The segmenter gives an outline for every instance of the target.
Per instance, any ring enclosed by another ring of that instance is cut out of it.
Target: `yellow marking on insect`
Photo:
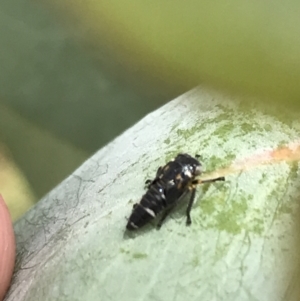
[[[168,169],[171,167],[167,164],[163,169],[164,172],[168,170]]]
[[[182,180],[181,174],[179,173],[178,175],[177,173],[176,180]]]

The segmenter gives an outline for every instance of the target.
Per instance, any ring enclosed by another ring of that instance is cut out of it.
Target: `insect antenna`
[[[225,181],[225,177],[218,177],[216,178],[204,180],[197,179],[197,180],[192,181],[192,184],[195,185],[199,184],[212,183],[218,181]]]

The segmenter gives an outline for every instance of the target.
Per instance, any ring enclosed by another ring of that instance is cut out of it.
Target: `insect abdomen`
[[[164,194],[155,187],[151,187],[147,192],[142,198],[140,203],[134,205],[133,211],[128,221],[126,228],[129,230],[134,230],[139,228],[143,226],[149,222],[153,219],[166,207],[165,198]]]

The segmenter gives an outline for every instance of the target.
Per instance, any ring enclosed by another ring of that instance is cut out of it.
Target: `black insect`
[[[210,183],[218,181],[224,181],[225,177],[221,177],[205,180],[200,180],[195,178],[202,174],[202,166],[198,159],[200,156],[196,154],[195,158],[187,154],[178,154],[175,159],[172,160],[162,167],[159,167],[154,180],[147,180],[145,184],[147,185],[147,192],[142,197],[141,201],[133,206],[133,210],[129,218],[126,228],[129,230],[134,230],[143,226],[153,219],[159,214],[162,213],[161,219],[160,219],[156,227],[160,228],[163,222],[181,198],[182,199],[189,191],[191,194],[186,212],[187,217],[186,222],[187,226],[191,224],[190,212],[195,198],[196,190],[196,185],[204,183]]]

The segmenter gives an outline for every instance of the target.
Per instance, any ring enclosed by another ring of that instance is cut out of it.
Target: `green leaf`
[[[298,147],[291,149],[289,144],[298,140],[299,124],[295,122],[291,125],[278,118],[211,91],[197,89],[190,92],[169,103],[146,117],[98,152],[42,200],[15,225],[18,248],[18,261],[14,279],[7,300],[229,300],[257,300],[261,301],[298,300],[299,261],[297,225],[296,221],[298,204],[299,184]],[[132,204],[138,201],[144,192],[144,180],[153,177],[158,167],[180,152],[199,153],[208,173],[226,174],[226,181],[198,187],[197,200],[191,213],[193,224],[189,227],[185,227],[184,203],[169,217],[158,232],[151,223],[142,230],[125,234],[126,217],[130,215]]]

